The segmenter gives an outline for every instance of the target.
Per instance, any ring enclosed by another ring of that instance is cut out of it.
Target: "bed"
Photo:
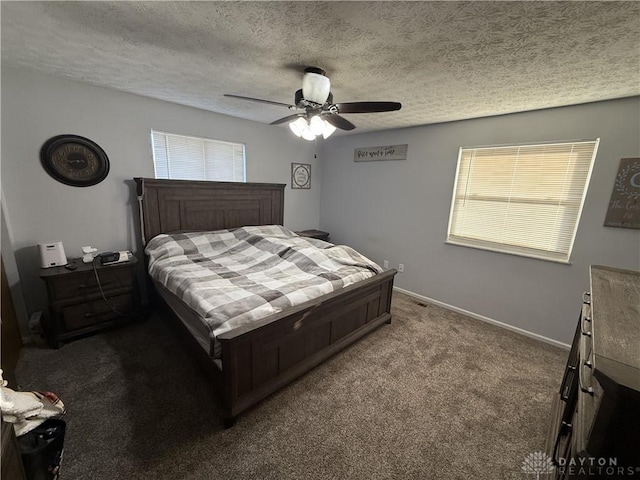
[[[215,345],[203,337],[202,317],[197,308],[157,279],[149,278],[158,294],[170,308],[176,321],[197,358],[212,377],[215,389],[221,398],[225,427],[231,427],[239,414],[362,337],[383,323],[391,321],[390,307],[395,270],[375,271],[370,277],[272,313],[250,322],[242,322],[215,335]],[[172,234],[171,239],[191,241],[201,235],[195,232],[213,232],[241,236],[254,233],[253,226],[277,226],[283,224],[284,184],[209,182],[136,178],[143,246],[161,234]],[[321,249],[325,241],[299,238],[293,242],[318,242]],[[283,237],[290,237],[288,231],[282,227]],[[253,245],[256,241],[248,236]]]

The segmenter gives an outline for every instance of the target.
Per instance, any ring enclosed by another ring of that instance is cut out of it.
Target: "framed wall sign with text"
[[[408,144],[401,145],[382,146],[370,147],[354,148],[354,161],[357,162],[383,161],[388,160],[406,160],[407,154]]]
[[[291,189],[310,189],[311,181],[311,164],[291,163]]]
[[[640,229],[640,158],[621,158],[613,189],[604,224],[605,226],[629,228]]]

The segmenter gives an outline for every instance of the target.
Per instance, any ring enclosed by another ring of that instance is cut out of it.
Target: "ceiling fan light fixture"
[[[289,125],[290,130],[298,137],[300,137],[310,141],[321,135],[326,139],[336,130],[336,127],[326,121],[319,115],[314,115],[308,120],[304,117],[300,117],[294,121],[290,122]]]
[[[334,103],[333,95],[330,90],[330,81],[324,70],[316,67],[306,67],[304,71],[302,88],[295,92],[293,105],[255,98],[229,94],[224,94],[227,96],[252,101],[283,106],[298,112],[273,121],[269,125],[279,125],[289,122],[290,129],[296,136],[311,140],[321,135],[326,139],[338,129],[350,131],[357,127],[340,114],[388,112],[400,110],[402,105],[398,102],[380,101],[362,101],[358,102]]]
[[[330,92],[330,79],[324,75],[324,71],[318,68],[310,67],[305,70],[302,83],[302,91],[304,99],[322,105],[326,102]]]
[[[289,127],[294,134],[298,137],[301,137],[303,132],[308,126],[306,120],[302,117],[301,117],[296,120],[292,122],[289,123]]]
[[[308,126],[305,126],[307,127],[303,129],[301,136],[306,140],[310,141],[315,140],[316,137]]]
[[[322,135],[324,132],[326,127],[326,123],[319,115],[315,115],[310,119],[309,126],[311,131],[315,136]]]
[[[336,128],[336,127],[325,121],[324,120],[325,126],[324,130],[322,133],[324,139],[327,139],[331,134],[335,132]]]

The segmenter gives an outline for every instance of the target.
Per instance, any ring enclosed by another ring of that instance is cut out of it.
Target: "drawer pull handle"
[[[580,324],[580,331],[582,335],[589,337],[591,337],[592,333],[590,330],[586,330],[584,327],[584,319],[581,319]]]
[[[580,330],[582,335],[586,336],[591,337],[591,331],[586,329],[585,326],[585,322],[591,323],[591,318],[588,316],[581,318],[580,325]]]
[[[92,285],[82,284],[78,286],[78,289],[95,288],[99,287],[97,286],[99,285]],[[101,282],[101,284],[103,287],[112,283],[114,282]]]
[[[580,370],[578,376],[578,383],[581,391],[588,394],[592,395],[594,394],[594,390],[592,386],[586,386],[588,387],[583,386],[582,379],[582,370]],[[591,362],[585,360],[584,364],[586,365]]]
[[[583,292],[582,297],[583,303],[588,304],[592,303],[591,302],[591,296],[590,292],[586,291],[587,292]]]

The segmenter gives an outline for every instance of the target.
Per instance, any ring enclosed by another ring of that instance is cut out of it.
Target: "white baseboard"
[[[525,330],[490,318],[431,298],[397,287],[392,287],[397,291],[428,303],[434,304],[481,321],[495,325],[538,340],[567,350],[571,349],[571,345]]]

